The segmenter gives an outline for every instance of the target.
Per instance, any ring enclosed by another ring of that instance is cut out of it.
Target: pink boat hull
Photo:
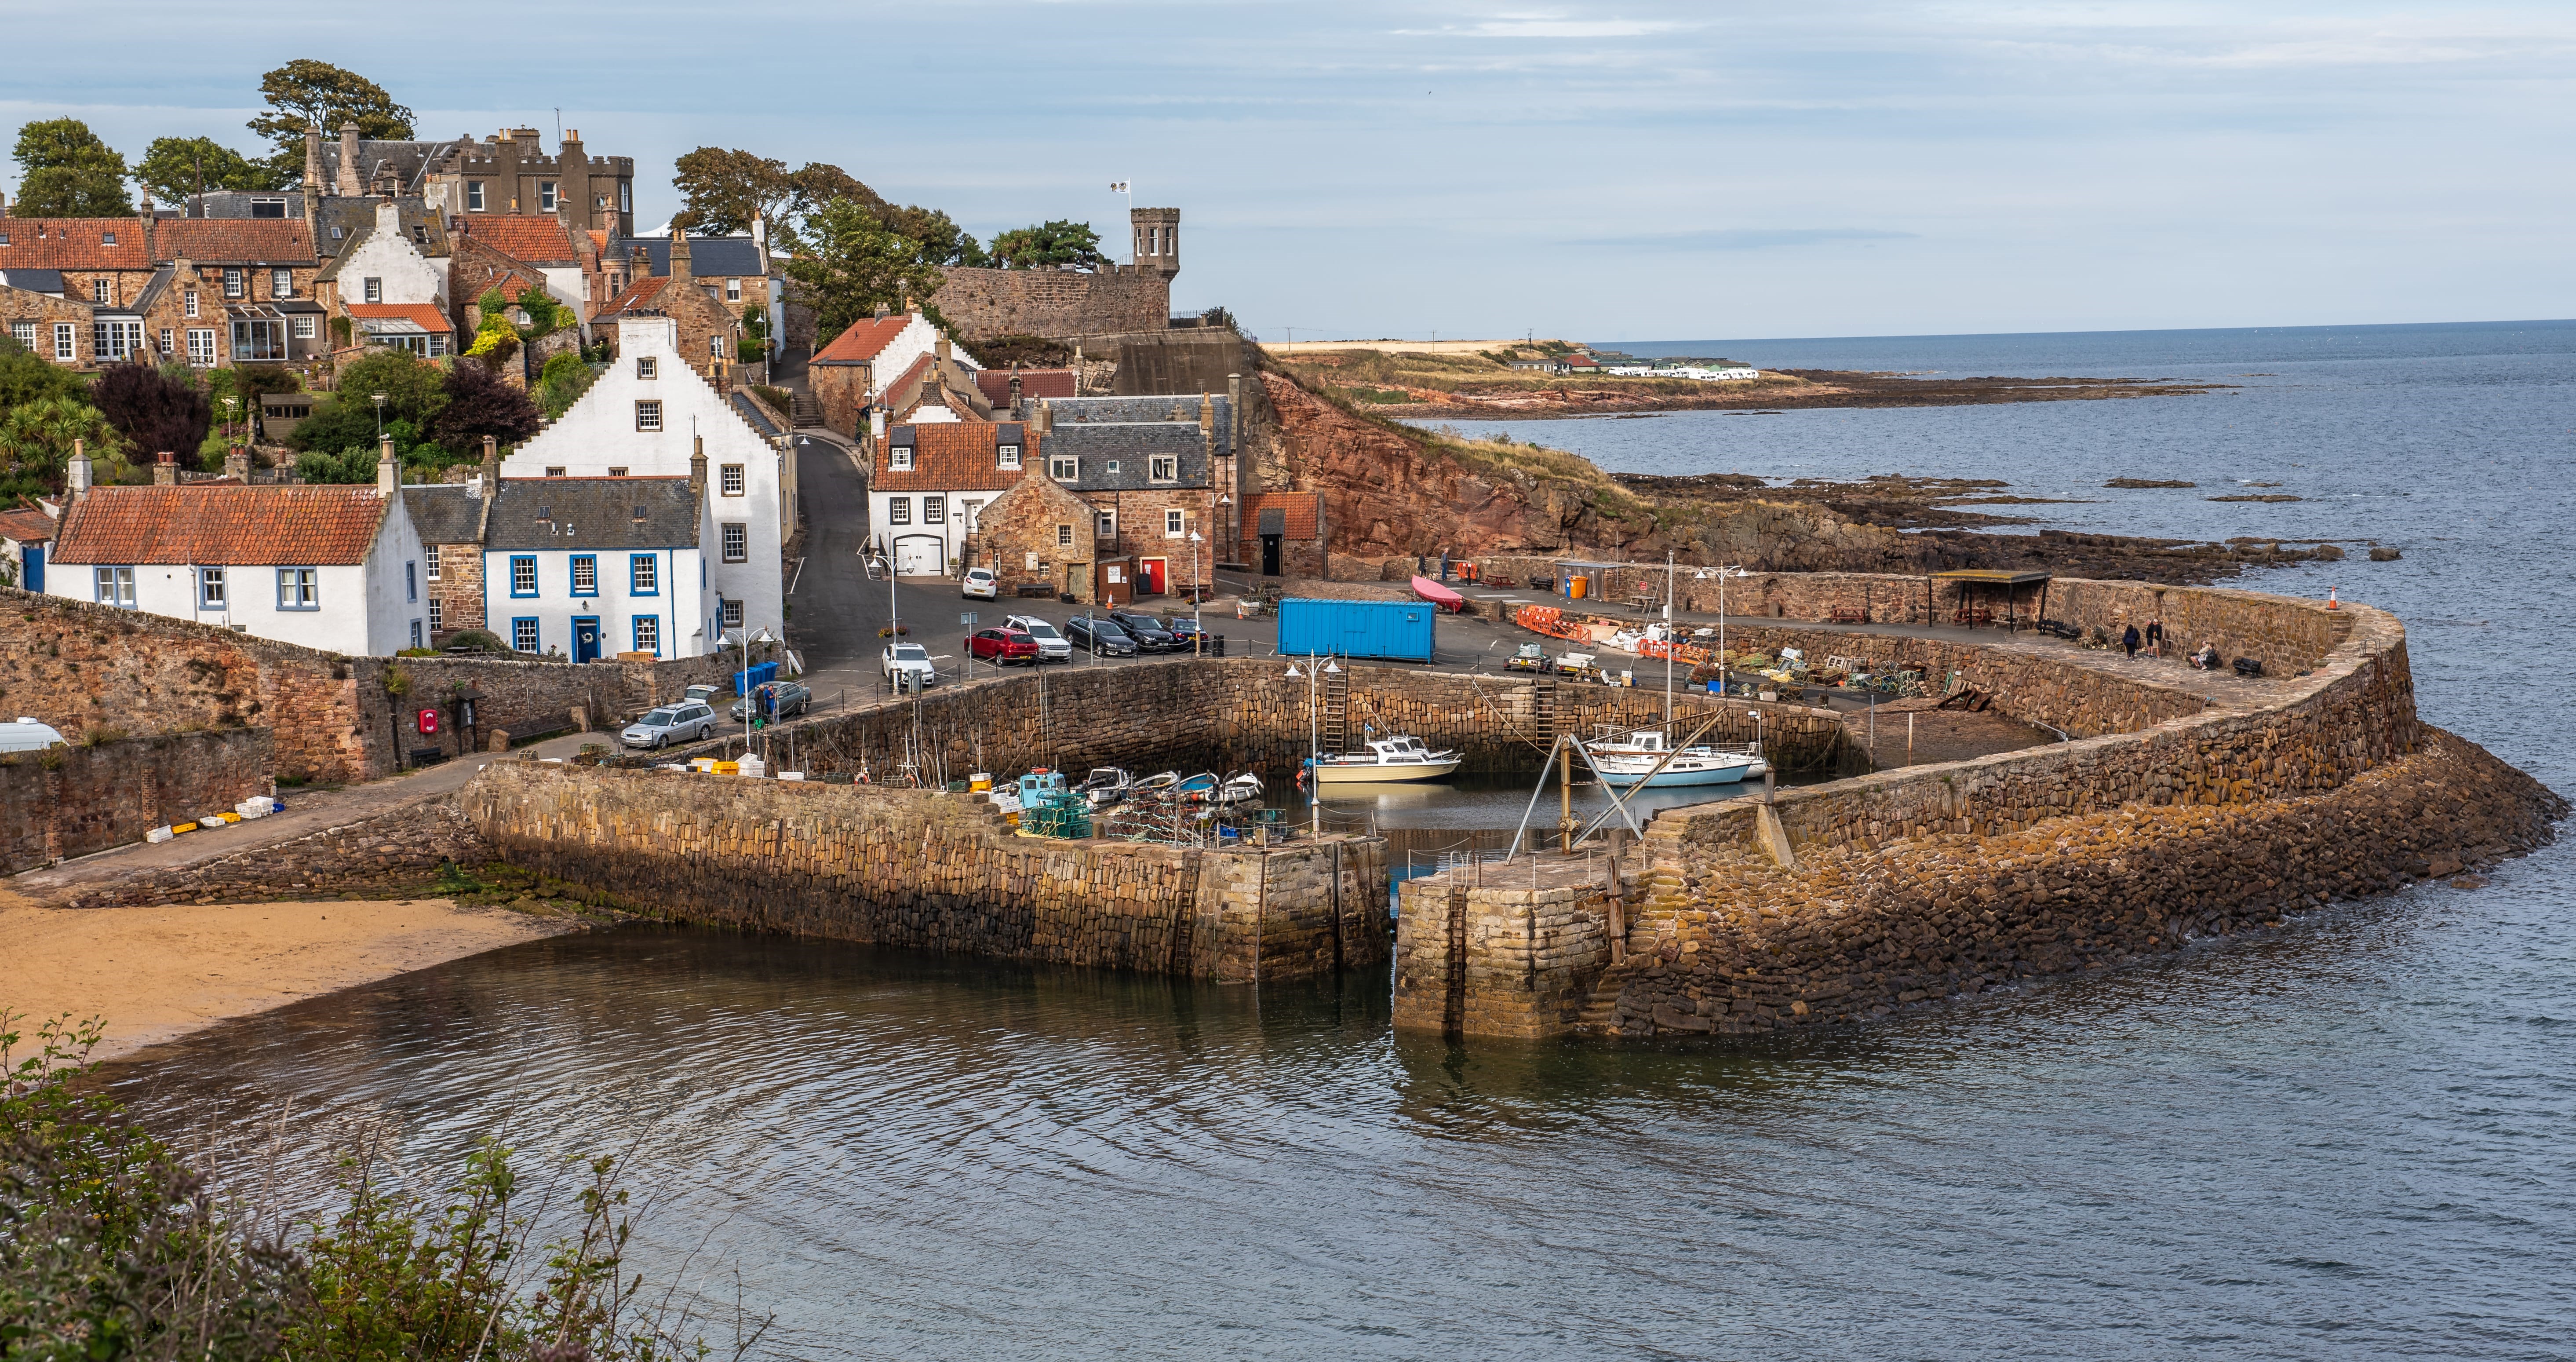
[[[1464,599],[1459,593],[1429,578],[1416,576],[1411,579],[1411,587],[1417,596],[1442,609],[1455,613],[1463,611]]]

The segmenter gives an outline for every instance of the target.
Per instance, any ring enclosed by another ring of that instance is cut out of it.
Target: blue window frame
[[[417,561],[405,561],[406,597],[407,603],[416,603],[418,598]],[[414,647],[420,646],[415,642]]]
[[[418,619],[412,619],[409,624],[410,647],[416,650],[424,647],[423,625],[422,621]]]
[[[653,554],[630,554],[630,594],[637,596],[652,596],[658,594],[658,582],[657,559]]]
[[[633,617],[632,624],[633,650],[640,652],[648,652],[658,657],[660,653],[660,620],[658,615],[641,615]]]
[[[532,555],[519,555],[510,557],[509,594],[514,598],[530,598],[538,595],[537,559]]]
[[[538,619],[534,617],[517,617],[512,620],[512,634],[511,645],[515,651],[530,653],[539,652],[539,640]]]
[[[310,567],[294,568],[282,567],[276,569],[277,587],[277,609],[281,611],[318,611],[318,570]]]
[[[135,569],[130,566],[116,567],[99,567],[94,569],[95,598],[98,603],[129,609],[136,608]]]
[[[578,597],[597,596],[598,592],[597,560],[594,554],[573,555],[570,561],[571,595]]]

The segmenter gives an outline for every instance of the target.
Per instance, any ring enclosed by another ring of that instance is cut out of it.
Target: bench
[[[1046,598],[1057,594],[1055,586],[1046,582],[1024,582],[1015,585],[1013,595],[1020,598]]]
[[[1862,624],[1869,623],[1869,612],[1866,608],[1836,607],[1831,612],[1831,622]]]
[[[441,763],[448,759],[448,754],[438,747],[421,747],[409,749],[407,754],[411,766],[415,768]]]

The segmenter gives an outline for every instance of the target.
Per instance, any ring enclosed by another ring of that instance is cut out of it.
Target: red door
[[[1141,559],[1141,588],[1143,594],[1160,595],[1167,593],[1168,560],[1159,558]]]

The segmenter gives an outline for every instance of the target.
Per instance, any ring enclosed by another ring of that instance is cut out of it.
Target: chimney
[[[388,195],[377,202],[375,217],[375,233],[385,239],[400,239],[402,235],[399,204],[393,196]]]
[[[1229,374],[1229,423],[1230,446],[1239,453],[1242,441],[1242,427],[1243,395],[1241,374]]]
[[[750,225],[750,233],[756,257],[765,273],[770,267],[765,220],[765,215],[755,212]]]
[[[339,129],[340,148],[336,192],[339,197],[358,197],[362,192],[363,185],[358,170],[358,126],[353,122],[344,122]]]
[[[884,303],[880,302],[875,307],[873,316],[875,320],[885,320],[889,314],[889,307]]]
[[[6,200],[5,193],[0,193],[0,217],[7,217]]]
[[[496,437],[487,434],[482,440],[482,453],[480,477],[482,485],[496,488],[501,479],[500,460]]]
[[[1009,401],[1011,409],[1016,413],[1023,399],[1023,381],[1017,365],[1015,364],[1008,381]]]
[[[951,349],[951,342],[945,334],[940,334],[937,338],[935,347],[938,359],[939,376],[943,379],[952,362]]]
[[[690,492],[693,502],[703,499],[706,486],[708,465],[703,445],[703,436],[693,438],[693,452],[690,462]]]
[[[1035,426],[1042,435],[1051,433],[1053,425],[1053,414],[1051,401],[1047,399],[1040,399]]]
[[[178,470],[173,451],[162,451],[157,456],[153,471],[154,486],[175,486],[178,482]]]
[[[392,436],[384,436],[381,441],[376,483],[379,494],[389,499],[398,495],[401,484],[401,474],[400,465],[395,456]]]
[[[241,446],[236,444],[227,448],[223,466],[223,475],[228,478],[235,478],[248,483],[250,470],[247,451]]]
[[[1198,421],[1204,438],[1212,441],[1214,426],[1214,409],[1212,395],[1203,391]]]
[[[669,276],[673,282],[666,288],[676,288],[690,285],[692,279],[690,249],[685,227],[675,225],[672,231],[669,253]]]
[[[318,125],[309,122],[305,134],[305,153],[302,190],[308,222],[318,216],[319,201],[323,195],[320,148],[321,141]]]
[[[92,477],[92,465],[85,451],[85,440],[75,438],[74,452],[69,462],[68,475],[68,485],[72,500],[77,502],[85,497],[90,490]]]

